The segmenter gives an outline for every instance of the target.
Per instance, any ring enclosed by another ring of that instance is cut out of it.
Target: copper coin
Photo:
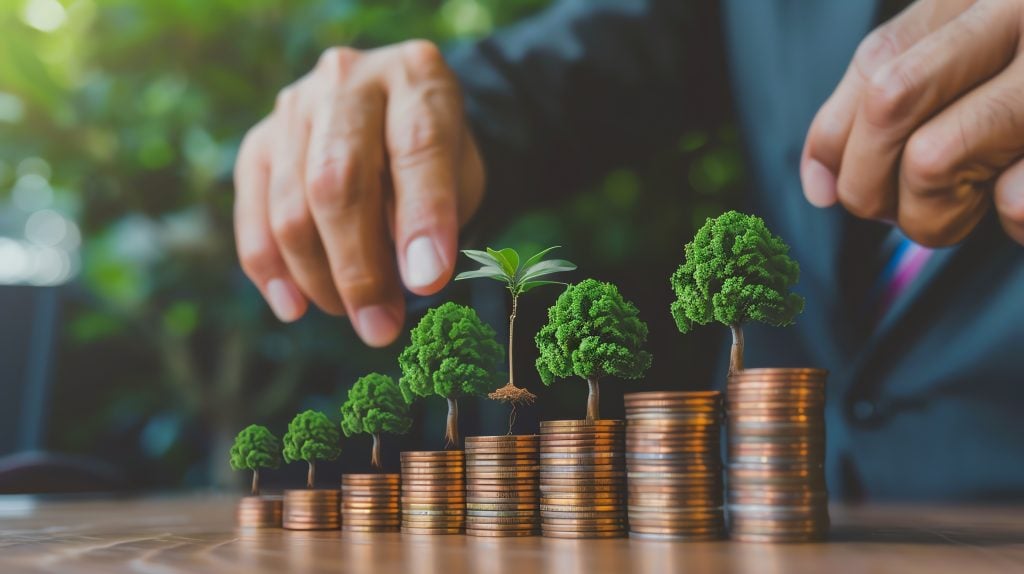
[[[557,493],[561,492],[582,493],[613,493],[622,491],[622,483],[611,485],[593,485],[589,486],[573,485],[559,485],[541,484],[539,490],[543,493]]]
[[[571,539],[606,538],[612,538],[625,537],[625,529],[604,532],[596,531],[585,531],[579,532],[546,530],[542,528],[542,533],[543,537]]]
[[[434,535],[457,534],[462,533],[462,528],[458,527],[432,528],[420,528],[403,525],[401,531],[404,534],[419,534]]]
[[[363,474],[350,473],[342,475],[342,483],[346,484],[350,483],[355,484],[361,484],[396,483],[400,481],[400,474],[396,473],[365,473]]]
[[[624,426],[626,421],[617,419],[601,419],[592,421],[582,420],[549,420],[540,422],[540,429],[559,427],[557,428],[570,427],[574,428],[579,427],[609,427]]]
[[[612,510],[606,510],[598,511],[592,510],[574,511],[552,510],[541,510],[540,513],[542,522],[551,519],[579,519],[602,518],[618,518],[625,521],[626,512],[617,508]]]
[[[467,511],[487,511],[514,510],[531,511],[536,510],[538,506],[536,502],[496,503],[494,502],[471,502],[467,501],[466,506]]]
[[[703,401],[715,401],[721,399],[722,393],[716,390],[677,390],[673,391],[649,391],[626,393],[623,396],[623,400],[627,402],[638,400],[666,400],[681,399]]]

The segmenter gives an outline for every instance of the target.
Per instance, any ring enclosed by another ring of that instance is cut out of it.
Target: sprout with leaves
[[[789,290],[799,279],[799,264],[788,255],[789,248],[783,240],[769,231],[761,218],[732,211],[713,219],[709,218],[690,243],[685,246],[685,260],[669,279],[677,299],[671,304],[671,312],[681,333],[689,333],[696,324],[703,325],[715,320],[729,327],[733,338],[730,359],[729,374],[743,369],[743,323],[753,320],[776,326],[789,326],[803,309],[804,299]]]
[[[230,465],[233,470],[249,469],[253,471],[251,491],[254,496],[259,495],[260,483],[260,468],[266,468],[277,469],[281,462],[281,441],[264,426],[252,424],[239,432],[230,451]]]
[[[398,357],[402,373],[398,384],[405,401],[411,403],[414,398],[435,395],[445,398],[448,404],[448,412],[445,437],[447,446],[459,446],[458,423],[458,398],[465,396],[480,396],[493,389],[501,382],[502,374],[498,371],[504,350],[495,339],[495,331],[480,320],[472,308],[448,302],[430,310],[410,332],[411,341]]]
[[[599,383],[603,377],[609,375],[626,379],[640,379],[652,363],[652,355],[643,349],[648,335],[647,325],[638,317],[638,310],[632,303],[624,299],[614,284],[588,279],[568,287],[548,310],[548,322],[537,334],[535,338],[540,355],[535,363],[543,384],[550,386],[555,379],[576,375],[587,380],[589,389],[586,416],[587,421],[599,420]]]
[[[404,434],[410,429],[412,422],[408,412],[408,405],[404,399],[398,385],[392,377],[378,373],[371,373],[359,378],[348,392],[348,398],[341,408],[341,428],[346,437],[362,433],[370,434],[373,440],[371,464],[374,468],[381,469],[380,442],[380,433]]]
[[[460,273],[454,280],[478,278],[487,278],[503,282],[512,296],[512,310],[509,318],[508,339],[508,381],[503,387],[489,394],[489,398],[511,404],[508,435],[512,433],[517,404],[532,404],[536,398],[533,393],[515,385],[513,356],[514,344],[514,328],[517,315],[519,296],[539,286],[555,284],[565,285],[561,282],[541,279],[553,274],[575,270],[576,265],[566,260],[560,259],[543,260],[544,256],[560,246],[553,246],[538,252],[520,265],[520,256],[514,249],[508,248],[497,250],[489,248],[485,251],[463,250],[464,254],[483,266],[479,269]]]
[[[284,458],[286,462],[304,461],[308,463],[307,488],[313,488],[315,481],[315,465],[317,460],[335,460],[340,454],[340,430],[324,413],[311,410],[307,410],[296,415],[288,426],[288,430],[283,439],[284,446],[283,451]]]

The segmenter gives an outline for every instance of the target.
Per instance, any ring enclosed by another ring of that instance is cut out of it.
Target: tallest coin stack
[[[799,542],[823,539],[829,529],[828,498],[824,474],[825,436],[824,408],[826,371],[818,369],[773,369],[746,369],[730,375],[727,391],[728,447],[728,513],[731,536],[738,540],[774,542]]]

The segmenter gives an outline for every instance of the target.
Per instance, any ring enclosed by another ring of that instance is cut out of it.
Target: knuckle
[[[444,64],[443,54],[437,45],[429,40],[419,39],[413,39],[405,42],[402,47],[403,53],[408,64],[415,67],[419,67],[431,69]]]
[[[851,189],[850,185],[841,179],[837,185],[837,198],[841,205],[854,216],[865,219],[883,219],[889,215],[890,200],[881,192],[868,192],[858,189]]]
[[[260,239],[241,243],[238,245],[240,263],[243,270],[253,281],[258,283],[270,277],[275,272],[274,250],[267,236]]]
[[[443,150],[449,143],[448,132],[443,125],[441,119],[430,113],[413,113],[400,129],[396,131],[389,139],[390,154],[399,160],[420,157]]]
[[[279,206],[271,212],[270,224],[272,232],[277,239],[283,244],[294,245],[303,243],[308,237],[313,225],[310,214],[303,208],[292,206]]]
[[[870,78],[879,67],[899,53],[900,42],[890,26],[883,25],[870,33],[862,40],[855,52],[853,64],[864,79]]]
[[[937,188],[948,186],[954,177],[956,165],[956,158],[950,151],[950,146],[944,142],[942,136],[920,130],[911,135],[904,148],[901,164],[901,177],[911,192],[923,193],[932,191]]]
[[[886,66],[870,77],[864,96],[864,110],[867,121],[876,126],[884,128],[892,126],[904,118],[909,107],[913,104],[915,91],[915,83],[909,71],[899,64]]]
[[[296,105],[298,97],[298,88],[293,84],[286,87],[279,91],[275,99],[275,104],[274,108],[276,112],[287,113],[294,109]]]
[[[350,154],[346,153],[328,157],[315,163],[311,166],[307,175],[307,192],[309,201],[312,207],[321,210],[330,209],[334,210],[346,208],[357,202],[360,186],[356,185],[359,173],[358,160]]]
[[[351,71],[356,62],[360,56],[360,52],[352,48],[341,46],[335,46],[324,51],[320,57],[317,64],[317,69],[327,74],[332,77],[339,78],[347,76]]]

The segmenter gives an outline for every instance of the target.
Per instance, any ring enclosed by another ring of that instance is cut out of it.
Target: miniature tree
[[[456,276],[455,280],[478,278],[490,278],[504,283],[512,298],[512,310],[509,318],[508,337],[508,381],[504,386],[488,395],[492,400],[509,403],[511,407],[508,435],[512,432],[517,404],[532,404],[537,396],[525,389],[515,385],[513,353],[515,320],[517,316],[519,296],[539,286],[556,284],[565,285],[561,282],[540,279],[553,274],[575,270],[576,265],[566,260],[558,259],[542,260],[545,255],[560,246],[554,246],[543,250],[532,256],[520,266],[520,256],[514,249],[508,248],[497,250],[489,248],[485,251],[463,250],[464,254],[483,265],[480,269],[464,272]]]
[[[555,379],[576,375],[587,380],[589,389],[586,416],[587,421],[599,420],[599,383],[603,377],[609,375],[627,379],[638,379],[651,366],[652,356],[642,348],[646,342],[648,331],[647,325],[638,317],[638,310],[632,303],[624,299],[613,284],[587,279],[577,284],[568,286],[548,311],[548,323],[541,328],[535,338],[540,355],[535,363],[543,384],[550,386]]]
[[[789,249],[782,239],[770,232],[761,218],[732,211],[713,219],[709,218],[690,243],[685,246],[685,260],[669,280],[677,298],[671,305],[671,312],[681,333],[689,333],[697,323],[703,325],[715,320],[729,327],[732,334],[729,374],[743,369],[744,344],[742,327],[745,322],[755,320],[775,326],[789,326],[804,307],[803,297],[789,291],[799,278],[799,264],[788,256]]]
[[[347,438],[360,433],[368,433],[373,437],[371,460],[371,464],[374,468],[381,469],[380,442],[380,434],[384,432],[403,434],[409,431],[412,421],[408,414],[408,407],[397,384],[392,377],[378,373],[371,373],[358,379],[348,393],[348,398],[341,408],[341,428]]]
[[[459,436],[457,423],[458,409],[457,399],[463,396],[480,396],[493,389],[501,382],[502,374],[498,371],[504,350],[495,339],[495,331],[481,321],[474,310],[451,302],[430,309],[411,332],[411,342],[398,357],[402,373],[398,384],[405,401],[410,402],[417,396],[436,395],[447,399],[448,409],[445,439],[447,446],[459,446]]]
[[[233,470],[249,469],[253,471],[251,491],[253,496],[259,495],[260,483],[260,468],[266,468],[277,469],[281,462],[281,441],[264,426],[252,424],[239,432],[230,451],[230,465]]]
[[[340,455],[341,449],[339,445],[341,431],[324,413],[311,410],[307,410],[296,415],[289,424],[288,430],[283,439],[284,446],[283,451],[284,458],[286,462],[304,461],[308,463],[307,488],[313,488],[315,481],[315,465],[318,460],[334,460]]]

